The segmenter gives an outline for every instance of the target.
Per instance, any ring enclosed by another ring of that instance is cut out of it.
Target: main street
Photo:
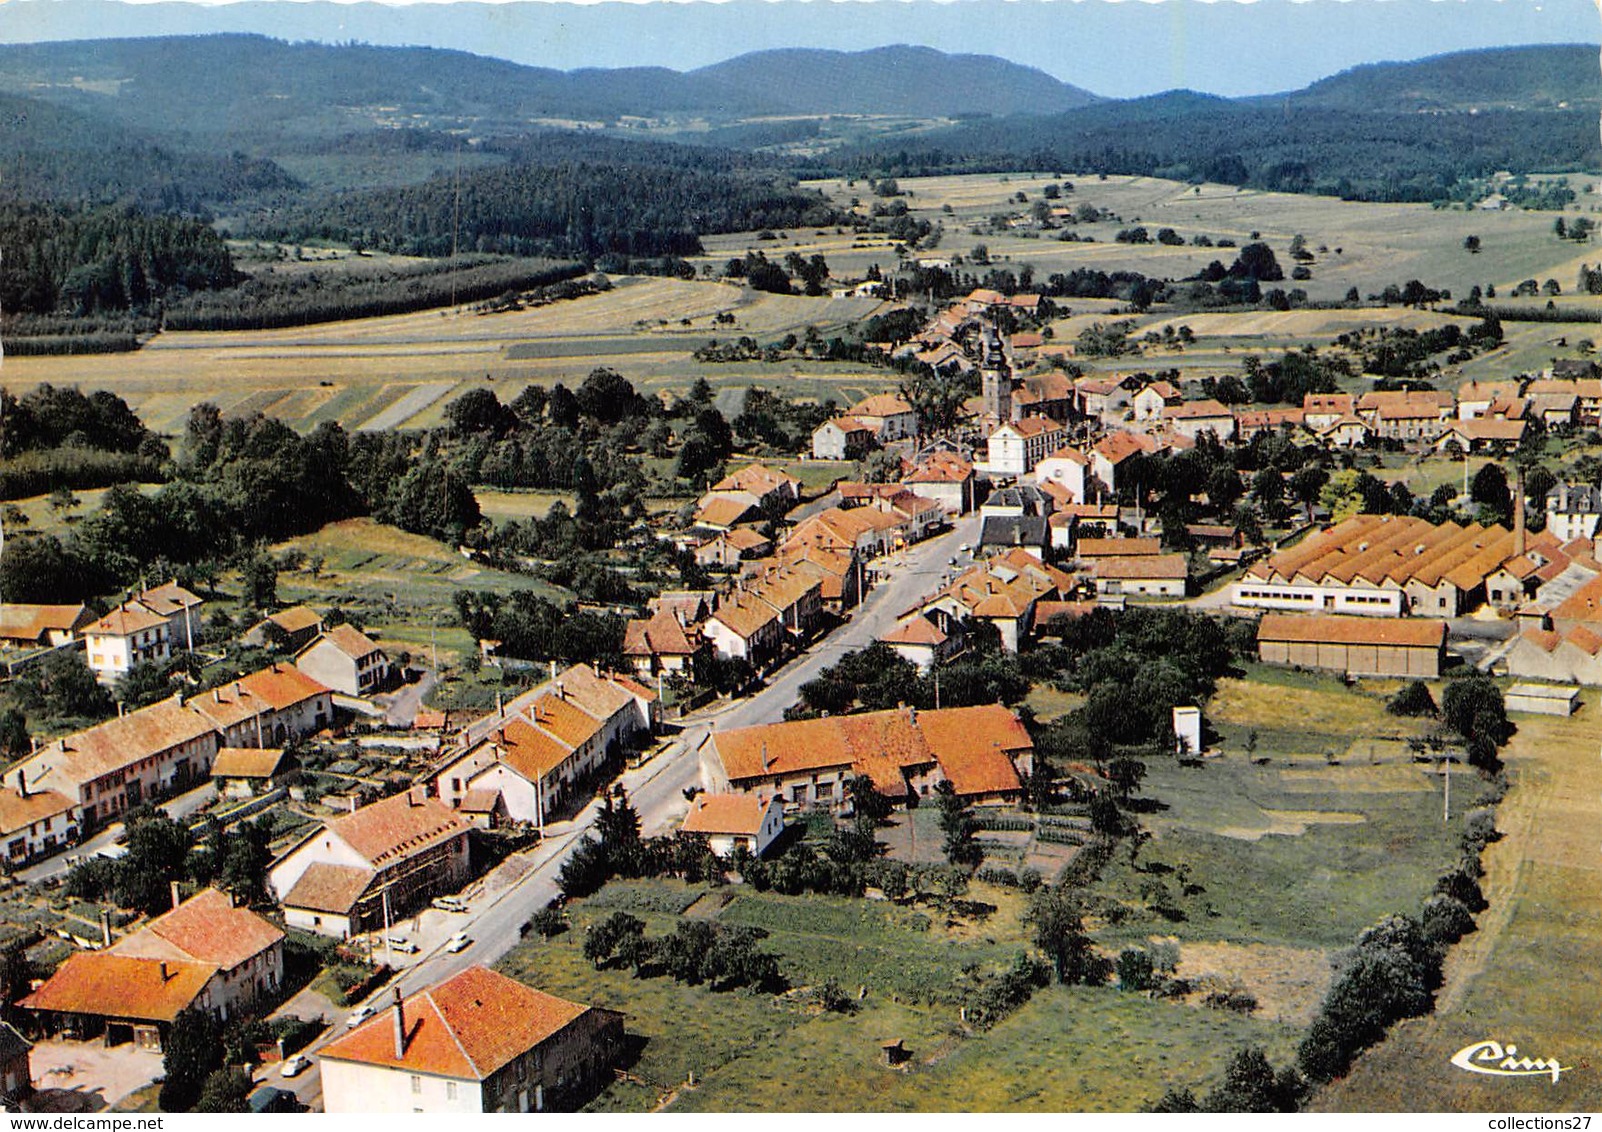
[[[683,791],[700,782],[698,747],[710,732],[778,721],[797,698],[799,689],[846,653],[866,647],[892,626],[897,618],[940,587],[967,563],[968,556],[957,548],[977,544],[982,522],[977,514],[960,520],[951,530],[907,549],[891,560],[890,575],[865,597],[848,621],[772,677],[764,687],[751,696],[688,718],[679,734],[641,766],[625,771],[620,780],[640,815],[642,830],[648,836],[670,831],[688,808]],[[557,875],[570,850],[593,825],[600,803],[594,799],[570,820],[548,825],[542,843],[524,858],[528,871],[497,894],[481,897],[485,904],[460,920],[460,926],[473,943],[453,955],[437,945],[367,1001],[380,1008],[390,1001],[397,986],[405,996],[452,976],[473,964],[492,964],[519,943],[522,922],[558,895]],[[322,1083],[315,1064],[297,1079],[271,1081],[277,1087],[292,1088],[304,1103],[320,1108]],[[336,1019],[330,1030],[306,1051],[311,1054],[346,1031],[342,1019]]]

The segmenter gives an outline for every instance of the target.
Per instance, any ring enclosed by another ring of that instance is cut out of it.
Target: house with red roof
[[[1022,791],[1020,775],[1031,772],[1033,743],[1016,714],[1000,704],[926,711],[904,708],[711,732],[700,748],[703,779],[710,791],[779,796],[790,806],[838,809],[849,804],[847,784],[856,775],[866,775],[879,793],[899,803],[928,796],[941,781],[950,781],[957,794],[983,804],[1015,800]]]
[[[624,1051],[623,1014],[557,998],[477,964],[404,999],[397,987],[392,1006],[324,1047],[318,1054],[326,1113],[364,1116],[393,1113],[520,1113],[576,1110],[610,1079]]]
[[[17,1005],[34,1013],[41,1030],[81,1039],[103,1034],[110,1045],[130,1041],[141,1049],[159,1050],[172,1023],[183,1009],[201,1009],[226,1022],[277,996],[282,985],[284,932],[248,909],[236,907],[228,895],[207,888],[104,950],[72,954],[53,976]]]
[[[343,939],[386,926],[437,896],[457,892],[470,878],[469,825],[449,806],[416,787],[324,823],[292,846],[269,867],[268,884],[283,908],[287,925]]]
[[[115,683],[136,665],[163,661],[171,657],[171,631],[168,619],[135,600],[130,600],[83,628],[86,662],[98,681],[104,684]]]
[[[391,668],[388,657],[378,644],[352,625],[341,624],[326,630],[296,654],[294,663],[297,668],[335,691],[351,696],[365,696],[381,690],[390,678]]]
[[[694,798],[681,827],[682,832],[704,837],[711,852],[726,859],[741,847],[753,857],[761,857],[784,830],[784,807],[777,795],[766,797],[748,794],[715,794],[701,793]]]

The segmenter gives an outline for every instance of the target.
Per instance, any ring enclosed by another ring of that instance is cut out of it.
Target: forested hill
[[[0,199],[22,201],[52,200],[91,203],[125,202],[167,211],[194,212],[243,197],[292,190],[297,182],[273,162],[232,153],[214,156],[173,152],[123,128],[44,101],[0,94]]]
[[[833,224],[843,218],[818,192],[798,188],[790,178],[771,172],[717,169],[715,150],[702,150],[712,168],[700,169],[665,162],[564,160],[543,164],[520,160],[508,165],[404,187],[341,194],[324,203],[272,214],[251,224],[252,234],[292,240],[327,237],[413,255],[443,255],[456,247],[483,252],[590,259],[610,253],[643,257],[692,255],[702,250],[697,234]],[[659,149],[642,145],[642,154]]]
[[[1054,169],[1214,181],[1276,191],[1309,192],[1370,200],[1433,201],[1451,198],[1464,178],[1483,177],[1497,170],[1554,171],[1594,168],[1601,164],[1595,112],[1574,110],[1437,113],[1368,113],[1294,104],[1250,105],[1181,92],[1131,102],[1107,103],[1050,117],[1002,119],[927,132],[914,139],[898,140],[894,149],[867,145],[819,161],[819,171],[899,176],[972,171]]]
[[[1410,112],[1456,110],[1590,108],[1602,105],[1602,86],[1599,82],[1598,49],[1593,45],[1515,47],[1449,54],[1406,63],[1384,63],[1358,67],[1320,81],[1291,94],[1260,100],[1273,105],[1288,99],[1292,104],[1364,111]]]
[[[0,88],[102,113],[152,133],[262,146],[308,137],[327,137],[378,125],[455,125],[471,122],[479,134],[522,130],[538,118],[613,120],[622,115],[701,114],[728,120],[766,114],[891,113],[930,118],[962,113],[1050,112],[1085,103],[1093,97],[1035,70],[990,57],[948,56],[930,49],[898,47],[865,52],[786,51],[747,56],[688,74],[661,68],[557,71],[439,49],[287,43],[251,34],[0,45]]]
[[[932,49],[902,45],[855,52],[797,49],[752,52],[690,73],[690,78],[714,80],[752,104],[779,102],[795,113],[874,113],[923,117],[974,114],[1045,114],[1095,103],[1098,97],[1040,71],[991,56],[946,54]]]

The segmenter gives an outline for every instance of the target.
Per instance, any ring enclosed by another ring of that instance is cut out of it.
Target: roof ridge
[[[486,1076],[479,1068],[476,1062],[469,1053],[433,996],[434,988],[427,988],[422,992],[443,1026],[475,1075],[482,1081]]]

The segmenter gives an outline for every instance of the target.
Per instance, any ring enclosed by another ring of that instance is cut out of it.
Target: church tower
[[[1012,392],[1012,377],[1000,336],[993,327],[985,331],[981,352],[982,395],[985,413],[994,417],[999,424],[1011,423],[1013,419]]]

